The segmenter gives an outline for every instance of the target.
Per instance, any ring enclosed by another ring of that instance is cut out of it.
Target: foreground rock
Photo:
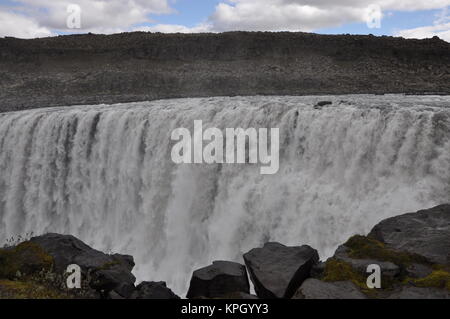
[[[164,283],[144,282],[135,287],[135,278],[131,271],[134,266],[134,261],[132,256],[116,254],[109,255],[92,248],[73,236],[56,234],[48,234],[41,236],[35,237],[16,246],[0,249],[0,298],[43,298],[48,299],[71,298],[146,299],[179,299]],[[80,289],[67,289],[67,267],[74,264],[80,267],[82,275]]]
[[[387,219],[381,222],[373,228],[368,237],[373,238],[383,243],[388,247],[422,255],[432,262],[441,264],[450,263],[450,205],[442,205],[428,210],[424,210]]]
[[[100,292],[105,293],[113,291],[125,298],[129,297],[135,289],[134,284],[136,279],[131,272],[134,266],[134,261],[132,256],[118,255],[120,254],[108,255],[103,253],[92,248],[73,236],[67,235],[51,234],[47,234],[42,236],[32,238],[30,242],[37,244],[53,258],[55,270],[61,273],[65,271],[69,265],[74,264],[79,265],[85,278],[89,277],[89,283],[92,288]]]
[[[167,286],[165,282],[141,282],[136,288],[135,292],[131,295],[131,299],[180,299],[180,297],[173,293]]]
[[[78,294],[69,293],[62,288],[63,280],[62,275],[58,276],[51,272],[53,265],[53,258],[48,254],[38,245],[28,241],[21,243],[16,246],[4,248],[0,249],[0,299],[42,299],[77,298]],[[98,294],[90,289],[86,290],[82,290],[81,295],[86,298],[93,298],[98,297]]]
[[[263,248],[257,248],[252,250],[244,255],[244,259],[257,294],[258,298],[291,298],[303,282],[309,277],[312,266],[320,260],[317,251],[309,246],[293,247],[287,247],[278,243],[266,243]]]
[[[244,294],[243,296],[248,295],[250,290],[249,283],[245,266],[237,263],[224,261],[215,261],[212,265],[195,271],[192,277],[189,290],[187,294],[188,299],[205,297],[206,298],[217,298],[240,293]]]
[[[368,236],[354,236],[337,249],[333,257],[329,258],[319,270],[314,272],[314,276],[322,282],[335,285],[339,282],[347,281],[353,283],[358,290],[371,298],[391,298],[395,299],[424,298],[436,299],[448,298],[450,290],[450,264],[449,260],[450,246],[450,205],[443,205],[437,207],[391,218],[383,221],[374,227]],[[381,289],[369,289],[366,282],[368,275],[366,266],[374,264],[380,266],[381,272]],[[305,289],[306,294],[317,296],[323,294],[325,289],[320,289],[324,285],[316,282],[316,288],[310,282]],[[330,288],[330,293],[334,290]]]
[[[319,264],[317,251],[308,246],[288,247],[278,243],[268,243],[245,254],[244,260],[259,298],[332,299],[361,299],[365,298],[396,299],[450,299],[450,264],[449,260],[450,218],[450,205],[444,205],[391,218],[376,225],[368,236],[353,236],[337,249],[333,257]],[[131,272],[134,266],[133,257],[119,254],[109,255],[93,249],[72,235],[46,234],[11,247],[0,249],[0,298],[98,298],[121,299],[179,299],[163,282],[144,282],[135,287],[135,279]],[[188,294],[188,298],[255,299],[249,292],[249,283],[245,266],[232,262],[220,261],[194,272]],[[81,289],[67,290],[65,269],[72,264],[80,265],[83,276]],[[380,265],[381,273],[381,289],[370,289],[367,284],[367,265]]]
[[[321,281],[316,279],[310,278],[305,281],[296,293],[292,299],[368,299],[352,282],[348,281],[343,281],[330,283]]]

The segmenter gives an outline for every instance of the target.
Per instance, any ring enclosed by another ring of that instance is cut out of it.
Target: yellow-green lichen
[[[382,243],[374,239],[357,235],[350,238],[344,245],[349,248],[348,257],[359,259],[374,259],[380,261],[386,261],[391,262],[399,266],[404,268],[413,263],[425,264],[429,264],[428,260],[424,257],[420,255],[388,248]]]
[[[63,293],[60,291],[39,283],[31,281],[22,281],[0,280],[0,298],[3,299],[67,299],[71,297],[67,294]]]
[[[53,264],[53,258],[44,251],[41,247],[34,243],[28,241],[21,243],[15,247],[11,248],[6,248],[0,249],[0,278],[7,279],[11,279],[17,276],[18,274],[22,275],[26,275],[43,270],[49,270]]]
[[[415,286],[420,287],[447,288],[445,289],[450,290],[450,274],[448,271],[442,270],[434,270],[433,272],[426,277],[417,279],[406,278],[405,283],[409,283]]]
[[[346,281],[350,281],[362,289],[367,289],[366,283],[366,279],[359,273],[352,268],[351,265],[343,261],[332,258],[325,263],[325,268],[321,280],[328,282]]]
[[[361,291],[369,297],[373,298],[377,298],[380,291],[377,289],[370,289],[367,285],[367,276],[364,276],[362,273],[355,269],[348,263],[344,261],[333,258],[330,258],[325,264],[325,268],[321,278],[318,279],[328,282],[349,281],[356,285]],[[393,288],[396,283],[395,279],[382,275],[382,279],[381,282],[383,290],[389,290]]]

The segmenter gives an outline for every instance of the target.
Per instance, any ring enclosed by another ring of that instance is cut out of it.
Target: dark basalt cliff
[[[402,38],[346,35],[334,36],[302,33],[236,32],[217,34],[162,34],[136,32],[112,35],[76,35],[28,40],[9,38],[0,39],[0,111],[7,111],[58,105],[111,103],[182,97],[253,95],[285,95],[381,93],[450,94],[450,44],[437,38],[422,40],[406,40]]]

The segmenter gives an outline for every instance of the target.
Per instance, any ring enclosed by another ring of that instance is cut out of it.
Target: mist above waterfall
[[[330,256],[336,247],[352,234],[365,233],[376,223],[385,218],[450,201],[450,97],[424,96],[322,96],[334,102],[331,106],[315,107],[320,97],[254,97],[179,99],[125,104],[52,108],[0,114],[0,243],[8,238],[30,232],[37,234],[52,232],[73,234],[99,250],[132,254],[135,258],[137,279],[165,281],[179,293],[184,293],[193,270],[219,259],[242,261],[243,253],[268,241],[278,241],[287,245],[308,244],[318,249],[322,258]],[[280,129],[280,168],[276,175],[261,175],[257,164],[174,164],[171,158],[171,132],[178,127],[192,127],[195,120],[202,120],[205,127],[263,128],[276,127]]]

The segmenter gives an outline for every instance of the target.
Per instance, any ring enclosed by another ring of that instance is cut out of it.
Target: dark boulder
[[[324,262],[320,262],[314,265],[313,266],[311,270],[311,277],[317,277],[321,276],[324,272],[326,264]]]
[[[112,264],[111,266],[104,269],[93,269],[90,273],[90,286],[94,289],[98,291],[103,291],[105,292],[114,291],[123,297],[127,298],[131,296],[135,289],[134,283],[136,278],[127,269],[122,266],[118,264]]]
[[[433,208],[386,219],[374,227],[368,236],[388,245],[387,247],[421,255],[425,257],[430,261],[434,263],[445,264],[450,262],[450,204],[438,206]]]
[[[319,101],[315,106],[316,108],[320,108],[328,105],[332,105],[334,103],[330,101]]]
[[[138,285],[133,293],[130,298],[133,299],[180,299],[180,297],[173,293],[171,289],[167,288],[166,282],[143,282]]]
[[[288,247],[278,243],[266,243],[263,248],[257,248],[252,250],[244,255],[245,262],[250,274],[250,277],[255,286],[255,290],[259,298],[273,299],[274,298],[291,298],[301,285],[310,275],[311,269],[319,260],[318,252],[314,249],[306,245],[299,247]]]
[[[112,258],[119,261],[123,266],[128,268],[130,272],[134,268],[135,264],[133,256],[130,255],[114,254],[110,256],[112,257]]]
[[[222,297],[229,294],[236,293],[242,293],[249,294],[249,282],[245,266],[238,263],[223,261],[216,261],[211,265],[194,271],[193,275],[190,282],[190,286],[187,295],[189,299],[202,297],[211,298],[215,298]]]
[[[107,255],[90,247],[80,240],[71,235],[47,234],[42,236],[31,238],[30,242],[38,245],[53,258],[55,271],[62,273],[66,271],[68,265],[75,264],[81,267],[84,278],[89,280],[89,284],[93,289],[107,293],[113,290],[123,297],[129,297],[134,290],[134,286],[135,278],[131,271],[134,265],[133,257],[116,254],[114,255]]]
[[[60,272],[65,271],[68,265],[73,264],[77,264],[84,270],[101,267],[111,261],[111,256],[105,254],[92,248],[80,240],[73,236],[69,235],[63,235],[50,233],[40,236],[31,238],[30,242],[37,244],[49,254],[53,257],[55,270]]]
[[[349,281],[331,282],[324,282],[316,279],[310,278],[305,281],[298,290],[292,299],[368,299],[353,283]]]

